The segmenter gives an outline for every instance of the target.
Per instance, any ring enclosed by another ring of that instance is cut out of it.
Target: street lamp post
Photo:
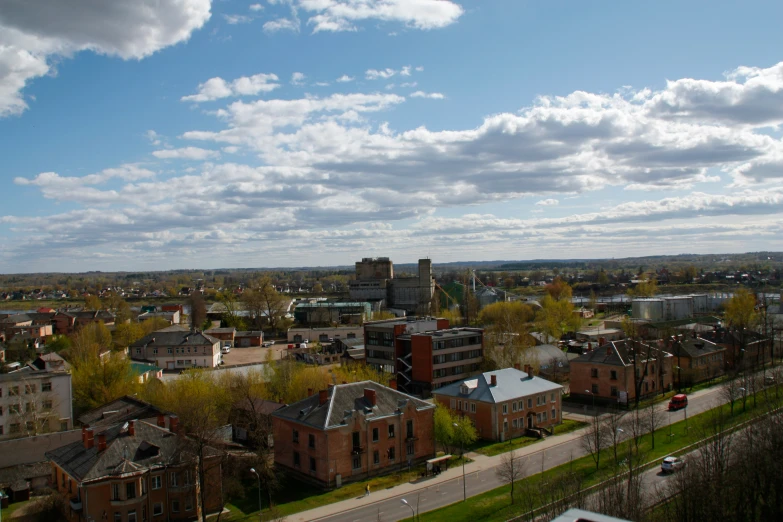
[[[462,467],[463,497],[463,501],[466,501],[466,495],[465,472],[465,468],[464,445],[464,435],[460,439],[460,454],[462,461]],[[453,423],[453,426],[456,427],[462,431],[462,429],[457,423]]]
[[[685,426],[686,432],[686,434],[689,428],[688,426],[687,415],[687,404],[686,404],[683,409],[684,413]]]
[[[261,491],[261,486],[260,477],[259,475],[254,468],[250,468],[251,472],[256,475],[258,483],[258,499],[259,513],[259,517],[262,510]]]
[[[738,391],[742,392],[743,400],[743,414],[746,410],[746,390],[744,387],[740,387],[739,389],[738,387]]]
[[[414,522],[416,519],[416,514],[414,510],[414,509],[405,498],[401,498],[401,503],[407,506],[411,509]]]
[[[591,396],[592,400],[592,407],[594,415],[593,415],[595,418],[597,411],[596,413],[595,404],[595,394],[593,393],[589,390],[585,390],[585,393],[589,394]]]

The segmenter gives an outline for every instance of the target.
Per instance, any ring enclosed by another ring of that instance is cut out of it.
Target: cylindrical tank
[[[632,316],[636,319],[643,319],[651,321],[660,321],[664,319],[664,302],[662,299],[650,298],[639,298],[632,301]]]
[[[693,316],[694,302],[692,296],[679,296],[675,297],[669,297],[665,298],[665,316],[666,320],[678,320],[688,318]]]
[[[707,294],[693,294],[690,296],[693,300],[693,313],[708,313],[708,298]]]

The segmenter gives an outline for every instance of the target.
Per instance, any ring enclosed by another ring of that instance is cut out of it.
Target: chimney
[[[612,348],[610,344],[608,347],[607,345],[606,355],[609,356],[612,354]]]
[[[331,389],[336,385],[332,383],[328,383],[328,388],[326,389]]]
[[[600,337],[599,340],[599,345],[602,345],[606,343],[606,338],[602,337]]]
[[[98,452],[102,452],[105,451],[106,447],[106,437],[105,432],[103,433],[98,434],[97,438],[98,442]]]
[[[329,393],[328,390],[320,390],[319,393],[319,406],[324,404],[328,401],[328,397]]]
[[[496,374],[492,374],[491,377],[491,386],[497,386],[497,378]]]
[[[531,365],[525,365],[524,368],[524,372],[528,374],[529,377],[532,377],[533,370]]]
[[[395,379],[390,379],[389,382],[389,388],[396,390],[397,390],[397,380]]]
[[[313,395],[313,390],[312,388],[308,388],[307,391],[307,397],[309,397]]]
[[[375,390],[367,388],[365,388],[364,391],[364,398],[367,399],[369,403],[373,406],[375,406],[377,401],[376,392]]]
[[[157,417],[157,426],[163,428],[165,428],[165,415],[161,414],[158,414]]]
[[[86,447],[86,434],[88,427],[89,429],[89,424],[86,424],[82,426],[82,432],[81,436],[83,445]]]
[[[516,370],[520,370],[520,364],[521,363],[517,362],[515,364],[514,362],[514,367]]]
[[[178,423],[178,416],[174,415],[170,415],[169,418],[169,428],[172,433],[177,433],[179,428]]]
[[[131,436],[135,436],[135,424],[136,420],[130,420],[128,424],[128,435]]]
[[[88,428],[85,430],[85,434],[84,445],[85,449],[89,449],[93,448],[94,444],[94,433],[92,428]]]

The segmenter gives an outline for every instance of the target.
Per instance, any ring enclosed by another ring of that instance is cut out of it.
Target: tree
[[[501,462],[496,469],[496,475],[503,483],[510,484],[510,498],[512,505],[514,502],[514,486],[515,482],[523,477],[523,465],[520,459],[516,459],[516,453],[513,449],[511,452],[504,453],[501,458]]]
[[[68,353],[68,360],[74,365],[83,360],[89,360],[97,358],[102,351],[111,347],[113,342],[110,330],[101,322],[92,322],[85,325],[76,332],[72,338],[73,343]]]
[[[652,278],[652,279],[638,283],[634,288],[630,288],[627,292],[629,296],[636,297],[651,297],[657,294],[658,290],[657,283],[656,279]]]
[[[72,360],[72,382],[74,406],[78,411],[87,411],[114,400],[124,395],[132,395],[137,392],[139,386],[131,370],[130,361],[121,354],[117,353],[111,353],[102,357],[95,355],[79,357]]]
[[[721,396],[725,402],[730,405],[730,413],[732,417],[734,413],[734,404],[740,397],[742,393],[740,390],[740,381],[736,378],[730,378],[721,386]]]
[[[453,434],[454,428],[451,413],[449,409],[437,403],[434,415],[434,438],[437,443],[439,443],[444,450],[450,449],[453,438]]]
[[[102,306],[101,301],[99,297],[95,295],[90,295],[85,298],[85,308],[88,310],[92,310],[94,311],[101,310]]]
[[[289,303],[288,299],[278,293],[269,276],[264,276],[255,283],[253,293],[253,303],[250,308],[252,316],[259,317],[266,317],[270,328],[274,331],[281,331],[286,322],[284,317],[288,310]]]
[[[607,441],[607,429],[606,425],[599,416],[594,415],[584,432],[581,439],[581,443],[583,448],[591,457],[594,460],[597,470],[600,464],[600,453],[605,448]]]
[[[556,277],[553,282],[545,286],[545,290],[550,297],[556,301],[566,300],[570,300],[572,296],[572,289],[569,284],[559,277]]]
[[[574,306],[569,299],[555,300],[548,293],[541,301],[541,308],[536,315],[536,326],[538,330],[551,336],[559,340],[565,333],[578,330],[581,325],[582,321],[578,315],[574,313]]]
[[[756,299],[755,295],[745,288],[738,288],[730,299],[726,302],[724,316],[730,328],[735,334],[739,342],[739,361],[735,368],[740,369],[745,367],[744,355],[748,344],[748,331],[758,326],[759,315],[756,310]]]
[[[534,313],[530,305],[520,302],[499,302],[488,305],[479,313],[479,322],[485,325],[485,340],[486,338],[484,357],[487,369],[491,369],[511,367],[520,362],[523,351],[530,345],[527,323],[534,318]]]
[[[662,411],[658,408],[656,404],[651,402],[644,409],[644,417],[647,431],[650,433],[651,439],[651,449],[655,450],[655,432],[662,426],[664,418]]]
[[[458,448],[462,450],[475,442],[478,438],[478,432],[469,417],[457,415],[447,408],[438,404],[435,411],[434,418],[434,435],[436,442],[440,443],[443,448],[451,453]]]
[[[129,304],[121,297],[113,293],[112,292],[105,300],[104,304],[105,308],[114,314],[116,319],[116,323],[123,323],[131,319],[131,310]]]

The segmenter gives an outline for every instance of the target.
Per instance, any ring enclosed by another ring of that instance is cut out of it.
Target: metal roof
[[[434,395],[441,395],[466,398],[476,401],[492,403],[503,402],[540,393],[562,390],[562,386],[536,376],[531,376],[525,372],[512,368],[507,368],[499,370],[491,371],[470,378],[455,382],[432,391]],[[468,381],[476,381],[474,385],[468,386],[469,393],[463,394],[462,384]],[[491,375],[496,375],[497,386],[491,386]]]

